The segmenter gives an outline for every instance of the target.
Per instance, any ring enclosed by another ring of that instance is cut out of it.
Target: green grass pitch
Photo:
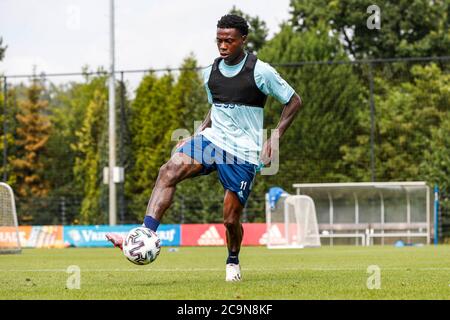
[[[367,247],[343,246],[325,247],[318,248],[279,250],[269,250],[263,247],[242,247],[240,259],[243,273],[243,281],[239,283],[228,283],[224,282],[226,249],[222,247],[181,247],[175,253],[164,247],[156,262],[146,266],[136,266],[127,261],[118,249],[74,249],[25,249],[21,255],[0,255],[0,299],[209,299],[413,299],[450,299],[450,246],[432,246],[396,248],[392,246],[379,246]],[[368,289],[367,280],[374,274],[367,271],[370,264],[380,267],[381,283],[380,289]],[[73,273],[67,273],[67,268],[72,265],[80,267],[80,289],[68,289],[67,284],[74,283]]]

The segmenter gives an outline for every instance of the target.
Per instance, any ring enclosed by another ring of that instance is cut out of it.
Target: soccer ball
[[[133,263],[139,265],[144,265],[148,264],[152,262],[156,259],[160,252],[161,248],[160,244],[160,240],[157,234],[153,231],[147,228],[143,227],[138,227],[131,230],[126,237],[123,244],[123,252],[126,258]]]

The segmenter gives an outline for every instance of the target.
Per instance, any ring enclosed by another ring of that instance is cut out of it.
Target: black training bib
[[[244,65],[239,73],[233,77],[226,77],[219,71],[219,64],[222,58],[216,58],[213,64],[210,76],[208,82],[208,86],[212,96],[213,103],[236,104],[263,108],[266,102],[267,97],[257,86],[254,79],[254,69],[258,58],[253,53],[248,53]]]

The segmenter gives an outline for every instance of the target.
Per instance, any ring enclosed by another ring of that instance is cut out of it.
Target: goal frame
[[[267,241],[267,245],[266,245],[268,249],[298,249],[319,247],[321,246],[319,228],[317,218],[317,214],[315,217],[317,236],[319,243],[318,245],[305,245],[296,243],[276,244],[272,244],[271,240],[272,216],[271,208],[269,198],[268,192],[265,197],[266,203],[266,219]],[[284,193],[279,198],[285,198],[283,207],[284,223],[284,233],[287,238],[289,238],[290,233],[288,214],[288,202],[286,201],[288,197],[301,197],[311,202],[315,213],[315,208],[314,201],[311,197],[303,195],[295,195]],[[299,228],[300,226],[297,224],[295,228],[297,231],[297,233],[300,233]]]
[[[13,249],[4,248],[0,247],[0,254],[20,254],[22,251],[21,242],[20,244],[19,230],[15,200],[14,193],[11,187],[7,183],[1,182],[0,183],[0,187],[2,187],[6,189],[10,196],[12,214],[13,216],[13,224],[15,224],[11,226],[7,226],[10,227],[15,228],[17,243],[17,248]],[[0,228],[2,227],[0,224]]]

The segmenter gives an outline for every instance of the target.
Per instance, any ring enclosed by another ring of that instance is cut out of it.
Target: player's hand
[[[264,143],[260,156],[260,161],[259,161],[263,166],[267,166],[271,162],[272,158],[272,152],[271,139],[269,139]]]
[[[259,161],[262,166],[260,167],[264,167],[269,165],[275,159],[273,158],[278,156],[279,148],[279,136],[277,132],[276,132],[271,135],[271,136],[264,144],[260,155],[260,159]]]

